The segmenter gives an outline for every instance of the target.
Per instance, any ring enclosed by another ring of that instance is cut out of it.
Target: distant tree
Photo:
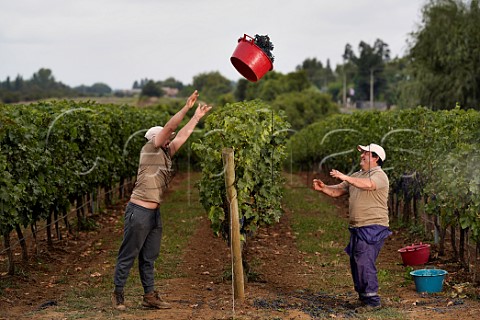
[[[324,87],[328,87],[329,83],[336,80],[336,76],[331,67],[330,59],[327,59],[326,65],[324,69],[324,79],[325,83]]]
[[[332,100],[331,95],[321,92],[309,79],[307,73],[308,67],[305,71],[302,66],[297,71],[285,74],[274,71],[268,72],[259,82],[250,82],[244,79],[240,79],[237,83],[234,96],[237,101],[252,100],[258,99],[269,103],[274,109],[284,111],[293,128],[298,130],[309,124],[319,120],[329,114],[338,112],[338,105]],[[312,60],[308,60],[306,63],[315,62]]]
[[[295,91],[278,95],[272,103],[274,109],[284,111],[290,124],[292,125],[292,129],[299,130],[312,123],[320,120],[331,114],[339,112],[338,106],[332,101],[331,96],[325,93],[322,93],[314,87],[299,92]]]
[[[112,93],[112,90],[107,84],[103,83],[95,83],[91,86],[91,90],[94,94],[102,96],[108,95]]]
[[[308,79],[319,88],[323,87],[322,86],[323,81],[323,70],[324,68],[322,62],[317,60],[316,58],[311,59],[307,58],[308,59],[304,60],[302,64],[296,67],[296,70],[299,71],[303,70],[306,74]]]
[[[184,86],[182,82],[175,79],[176,78],[170,77],[161,82],[162,86],[166,87],[175,88],[179,90],[182,90]]]
[[[236,84],[234,94],[234,98],[238,101],[244,101],[246,98],[246,93],[248,86],[248,80],[242,78],[238,80]]]
[[[81,86],[74,87],[74,90],[79,94],[83,96],[89,95],[88,94],[88,87],[85,85],[79,85]]]
[[[55,78],[54,78],[51,70],[49,69],[41,68],[38,72],[34,73],[31,81],[33,85],[37,85],[41,88],[46,89],[53,86],[55,83]]]
[[[150,81],[148,78],[144,78],[139,81],[135,80],[132,87],[134,89],[141,89]]]
[[[275,100],[275,98],[283,93],[290,92],[285,88],[287,87],[285,81],[281,81],[278,77],[277,79],[272,79],[268,81],[264,81],[261,85],[259,85],[257,90],[258,94],[254,94],[250,91],[249,97],[248,95],[249,100],[258,99],[256,98],[266,101],[271,101]],[[282,75],[281,78],[285,80],[285,75]]]
[[[74,88],[74,90],[83,95],[94,96],[104,96],[109,95],[112,93],[112,89],[106,84],[102,83],[96,83],[91,86],[88,86],[82,85]]]
[[[330,62],[328,59],[325,68],[320,60],[318,62],[316,58],[307,58],[302,64],[296,67],[296,71],[304,71],[309,81],[313,83],[316,87],[325,91],[328,86],[330,82],[336,80],[332,70],[330,66]]]
[[[1,85],[1,87],[8,91],[12,90],[12,83],[11,85],[10,77],[7,77],[5,82]]]
[[[19,91],[20,90],[23,88],[24,82],[23,78],[19,75],[15,78],[13,90]]]
[[[159,97],[163,96],[164,93],[160,86],[152,80],[149,80],[142,88],[141,94],[142,96],[153,97]]]
[[[412,33],[411,45],[408,57],[411,62],[419,103],[434,109],[447,109],[455,107],[457,101],[461,107],[480,109],[480,8],[478,0],[472,0],[467,2],[458,0],[431,0],[424,7],[422,11],[423,17],[423,23],[416,32]]]
[[[292,72],[287,74],[285,78],[286,90],[289,92],[299,92],[304,90],[310,88],[312,84],[308,79],[306,73],[303,71],[298,71],[296,72]]]
[[[399,107],[408,107],[417,106],[413,92],[415,89],[409,85],[411,78],[411,68],[409,68],[409,61],[405,57],[401,58],[396,58],[385,64],[384,73],[387,85],[385,90],[384,97],[383,97],[388,106],[395,105]]]
[[[286,77],[282,74],[274,70],[274,71],[267,72],[261,81],[253,83],[245,80],[247,82],[240,82],[242,85],[246,83],[246,87],[243,93],[239,93],[236,95],[242,95],[245,100],[249,100],[260,99],[266,101],[273,101],[276,96],[286,91],[283,79]]]
[[[346,45],[343,57],[345,61],[353,63],[356,67],[356,74],[354,78],[355,88],[355,95],[357,100],[368,100],[370,97],[371,75],[374,79],[373,88],[374,86],[374,96],[377,97],[384,93],[386,86],[386,82],[383,73],[385,65],[390,59],[390,50],[387,44],[378,38],[374,43],[373,47],[366,43],[361,41],[359,45],[359,56],[356,56],[350,44]]]
[[[236,97],[242,96],[247,100],[260,99],[264,101],[273,101],[278,95],[289,92],[299,92],[311,87],[312,83],[308,79],[305,71],[302,70],[290,73],[285,75],[281,73],[274,71],[269,72],[263,77],[261,81],[253,83],[251,82],[246,83],[245,91],[243,88],[237,88]],[[240,84],[244,85],[245,83],[243,82]],[[244,92],[240,92],[241,89]]]
[[[193,78],[193,87],[199,91],[200,95],[199,99],[210,103],[214,103],[219,102],[220,96],[229,93],[233,92],[233,85],[230,80],[221,75],[219,72],[212,72],[208,73],[202,73],[198,75]]]
[[[185,85],[182,90],[180,90],[177,96],[178,97],[189,97],[196,88],[195,88],[191,85]]]
[[[340,80],[337,80],[337,81],[329,83],[328,87],[327,88],[327,92],[332,98],[332,100],[341,104],[343,95],[342,97],[343,91],[342,93],[343,87],[343,86]]]
[[[37,72],[35,72],[29,80],[24,80],[22,76],[18,75],[12,83],[11,79],[8,76],[5,82],[0,82],[1,93],[0,98],[4,103],[10,103],[22,101],[30,101],[48,98],[59,98],[75,96],[76,92],[73,89],[62,83],[56,81],[51,70],[46,68],[42,68]]]

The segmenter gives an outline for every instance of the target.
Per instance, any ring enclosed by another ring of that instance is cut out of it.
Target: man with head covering
[[[212,107],[208,105],[199,104],[193,116],[175,137],[175,131],[187,113],[194,105],[198,97],[198,93],[196,90],[188,99],[184,107],[178,112],[163,126],[156,126],[148,129],[145,135],[147,141],[141,150],[136,182],[125,212],[124,233],[123,240],[118,253],[114,276],[114,283],[115,287],[112,297],[113,306],[118,310],[125,310],[124,289],[130,270],[138,256],[138,267],[144,292],[142,305],[149,308],[164,309],[170,308],[170,304],[164,301],[154,287],[154,264],[159,254],[162,235],[162,225],[159,207],[164,193],[172,177],[172,157],[186,141],[191,134],[202,117],[208,113]]]
[[[376,260],[385,240],[392,233],[389,229],[388,203],[389,181],[387,176],[381,167],[386,158],[386,153],[382,147],[373,143],[367,146],[357,145],[357,150],[361,152],[360,164],[361,170],[348,176],[335,169],[330,172],[330,176],[342,180],[341,184],[327,185],[320,180],[314,178],[313,183],[314,189],[332,197],[338,197],[349,193],[349,220],[350,242],[345,251],[350,257],[351,271],[355,290],[358,294],[362,306],[356,309],[358,313],[380,308],[381,302],[378,293],[378,283],[377,270],[375,264]]]

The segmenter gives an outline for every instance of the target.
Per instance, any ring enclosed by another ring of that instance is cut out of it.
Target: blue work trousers
[[[357,228],[349,228],[351,236],[349,245],[345,249],[346,253],[350,256],[350,262],[351,270],[355,291],[359,294],[359,298],[363,303],[368,305],[377,306],[381,304],[380,298],[378,294],[379,283],[378,285],[377,269],[375,264],[377,258],[386,238],[392,233],[387,227],[377,226],[372,226]]]

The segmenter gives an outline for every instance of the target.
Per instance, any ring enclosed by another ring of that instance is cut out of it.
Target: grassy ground
[[[350,279],[343,274],[348,271],[347,256],[342,252],[345,246],[345,242],[348,238],[348,232],[346,220],[339,216],[335,207],[322,195],[308,188],[299,176],[294,176],[290,184],[286,185],[284,192],[283,206],[285,210],[289,210],[292,215],[292,228],[296,236],[296,243],[299,250],[306,253],[305,259],[308,263],[324,267],[324,273],[317,278],[318,282],[312,283],[312,290],[321,290],[327,287],[342,288],[351,286]]]

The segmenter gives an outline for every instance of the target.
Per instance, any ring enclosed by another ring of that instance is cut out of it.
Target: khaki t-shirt
[[[168,151],[163,150],[161,147],[155,148],[153,141],[148,141],[141,150],[137,178],[131,197],[140,200],[161,203],[163,193],[167,188],[173,176],[172,167],[172,161]]]
[[[345,181],[341,183],[341,187],[347,190],[349,194],[349,224],[353,227],[361,227],[371,225],[380,225],[389,227],[388,206],[389,181],[387,176],[380,166],[378,166],[366,171],[359,171],[351,175],[352,177],[372,179],[376,185],[376,190],[369,191],[358,188]]]

